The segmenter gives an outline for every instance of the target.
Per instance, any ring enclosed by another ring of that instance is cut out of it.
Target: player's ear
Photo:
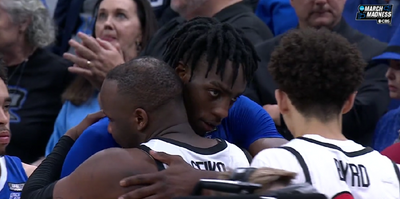
[[[179,77],[180,77],[183,82],[184,83],[188,83],[190,79],[190,68],[181,61],[180,61],[175,69],[175,71]]]
[[[283,114],[287,113],[289,109],[288,108],[288,98],[287,94],[282,91],[278,89],[275,90],[275,95],[277,102],[277,104],[279,108],[280,113]]]
[[[137,130],[140,132],[144,130],[147,127],[148,123],[148,116],[145,110],[139,108],[134,111],[134,116]]]
[[[344,105],[342,109],[342,114],[345,114],[351,110],[354,104],[354,103],[356,96],[357,92],[355,92],[349,96]]]

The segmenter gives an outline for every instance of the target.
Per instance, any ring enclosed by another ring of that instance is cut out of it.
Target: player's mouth
[[[0,134],[0,144],[5,145],[5,144],[9,144],[11,135],[10,135],[9,131],[1,131]]]

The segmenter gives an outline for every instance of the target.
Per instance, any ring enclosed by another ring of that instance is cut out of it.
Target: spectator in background
[[[46,149],[46,156],[50,153],[59,139],[65,132],[79,123],[86,115],[100,110],[97,95],[103,81],[107,72],[114,67],[120,64],[135,58],[142,48],[148,44],[149,40],[156,30],[157,23],[150,5],[147,0],[98,0],[96,4],[96,16],[95,27],[93,36],[99,38],[98,40],[79,32],[79,36],[83,39],[83,45],[73,40],[70,41],[71,47],[75,49],[81,57],[67,53],[65,57],[76,64],[69,71],[75,72],[79,75],[76,80],[72,83],[62,95],[65,102],[58,116],[54,126],[54,130]],[[96,74],[96,78],[92,75],[87,75],[89,69],[101,71],[101,75]],[[87,48],[84,44],[90,44]]]
[[[245,36],[254,44],[264,41],[273,37],[272,33],[269,29],[254,13],[252,6],[249,2],[250,0],[247,1],[241,0],[171,0],[171,9],[178,13],[181,16],[171,20],[165,25],[160,28],[151,41],[141,54],[142,55],[150,56],[160,58],[164,57],[162,55],[166,47],[166,41],[182,23],[195,17],[213,17],[222,22],[227,22],[240,29],[243,31]]]
[[[389,92],[391,99],[400,99],[400,27],[399,27],[393,37],[384,53],[374,58],[374,60],[389,61],[389,67],[386,73],[386,77],[388,80]],[[374,141],[373,146],[375,150],[381,151],[392,144],[399,139],[400,135],[400,106],[398,108],[391,110],[382,117],[379,121],[376,128],[374,136]]]
[[[291,1],[299,20],[299,29],[312,27],[317,28],[327,28],[345,37],[350,43],[355,44],[362,53],[364,60],[369,63],[365,71],[365,78],[363,83],[358,90],[354,106],[343,118],[343,132],[346,137],[359,143],[365,145],[371,145],[373,134],[376,124],[382,115],[386,112],[390,99],[388,94],[387,81],[385,76],[388,66],[387,64],[371,61],[372,58],[382,53],[387,45],[366,35],[361,33],[350,27],[342,17],[342,13],[345,4],[345,0],[337,0],[333,1],[325,0],[316,0],[314,1],[306,0]],[[261,62],[250,87],[245,93],[246,96],[263,106],[268,112],[274,120],[277,125],[281,127],[281,132],[285,135],[287,139],[291,139],[292,135],[287,131],[277,105],[274,93],[277,88],[275,83],[267,70],[267,66],[269,62],[271,54],[275,46],[279,44],[282,34],[272,39],[259,44],[256,49],[261,59]]]
[[[400,12],[398,8],[400,3],[399,0],[347,0],[343,12],[342,16],[351,27],[363,33],[383,42],[389,42],[400,22]],[[276,36],[282,34],[290,29],[295,28],[298,24],[298,19],[295,10],[291,5],[291,0],[260,0],[255,14],[264,21]],[[377,24],[375,20],[367,21],[363,21],[355,20],[358,10],[358,6],[364,4],[393,4],[393,13],[392,24],[390,25]]]
[[[298,21],[295,12],[290,3],[290,0],[260,0],[255,12],[258,17],[269,27],[275,36],[279,35],[286,32],[291,29],[296,27],[298,25]]]
[[[68,71],[69,62],[43,49],[47,45],[54,41],[54,27],[48,12],[40,0],[0,0],[0,53],[8,69],[9,91],[12,101],[10,105],[10,128],[13,133],[13,138],[7,150],[8,155],[20,157],[23,162],[30,163],[36,161],[43,156],[46,144],[50,136],[58,113],[62,105],[61,98],[62,93],[73,77]]]
[[[173,10],[171,9],[170,4],[171,0],[151,0],[151,3],[154,10],[159,23],[159,27],[161,27],[165,24],[169,22],[171,20],[176,17],[179,17],[179,14]],[[252,7],[252,8],[254,12],[257,7],[259,0],[244,0],[245,3]]]
[[[52,51],[56,54],[62,56],[66,52],[72,50],[69,45],[68,41],[72,38],[79,39],[76,35],[76,33],[81,32],[88,34],[92,34],[93,22],[92,18],[94,11],[94,6],[97,0],[57,0],[57,4],[54,13],[53,17],[58,29],[57,28],[56,42],[52,47]]]

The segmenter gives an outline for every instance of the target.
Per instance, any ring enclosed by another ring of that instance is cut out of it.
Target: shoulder
[[[27,176],[30,177],[31,174],[36,170],[37,166],[30,165],[28,164],[22,163],[22,165],[25,171]]]
[[[104,117],[106,118],[103,118],[97,122],[88,127],[84,132],[84,134],[92,133],[91,134],[91,135],[102,136],[109,134],[108,131],[107,126],[108,128],[109,121],[108,117]]]
[[[16,175],[20,176],[23,178],[27,178],[33,172],[36,167],[32,166],[22,163],[23,162],[19,158],[15,156],[11,156],[5,155],[2,159],[0,156],[0,166],[3,162],[6,166],[7,170],[12,170],[10,171]]]
[[[156,168],[151,166],[151,160],[149,156],[137,149],[108,148],[95,154],[85,161],[68,176],[58,181],[54,189],[54,198],[60,197],[71,198],[81,196],[87,198],[115,198],[137,187],[125,188],[119,186],[119,181],[126,177],[133,176],[138,174],[155,172]],[[74,192],[70,192],[70,190],[74,190]],[[98,189],[93,189],[94,186]]]
[[[53,53],[48,50],[40,48],[38,48],[35,53],[36,59],[40,62],[41,61],[46,61],[42,63],[48,63],[45,65],[51,65],[51,67],[56,68],[63,68],[65,69],[71,66],[71,62]],[[53,65],[56,64],[58,65]]]
[[[241,96],[237,98],[237,100],[233,105],[229,111],[230,113],[234,113],[238,111],[242,112],[245,111],[254,111],[263,110],[262,107],[247,97],[243,95],[241,95]]]
[[[385,43],[371,37],[356,30],[354,30],[355,32],[354,37],[356,37],[356,39],[352,39],[357,41],[356,43],[357,47],[361,52],[363,57],[366,61],[370,61],[373,57],[377,56],[384,52],[384,51],[387,47],[387,43]]]
[[[255,46],[255,49],[261,60],[261,62],[265,62],[268,63],[270,58],[270,56],[275,47],[276,46],[278,45],[281,39],[284,34],[280,34],[282,35],[279,35],[267,40],[260,43]]]
[[[89,143],[93,143],[94,144],[98,143],[98,145],[102,145],[102,144],[107,145],[109,144],[105,144],[109,142],[115,143],[115,142],[112,136],[108,131],[107,127],[108,127],[109,122],[108,118],[104,118],[88,127],[77,140],[75,144],[73,145],[77,145],[79,143],[86,145]]]
[[[110,175],[115,175],[122,176],[118,181],[125,177],[135,175],[141,172],[152,172],[156,171],[156,167],[149,167],[149,164],[154,164],[149,156],[144,151],[135,148],[131,149],[126,149],[116,147],[112,148],[109,148],[96,153],[83,163],[80,167],[86,167],[85,171],[91,170],[92,173],[104,172],[105,171],[113,170]],[[129,172],[129,174],[126,173]]]
[[[395,116],[399,114],[400,114],[400,108],[396,108],[398,109],[394,109],[389,111],[385,114],[382,116],[380,120],[385,121],[391,120],[395,120],[396,119]]]
[[[228,169],[235,169],[239,167],[249,167],[249,160],[246,155],[244,151],[234,144],[232,144],[227,141],[225,141],[227,144],[227,151],[225,152],[229,153],[226,155],[230,156],[231,164],[226,166],[231,167]]]
[[[265,50],[271,51],[275,48],[274,47],[278,45],[280,41],[284,34],[280,34],[282,35],[279,35],[267,40],[256,45],[255,44],[255,48],[257,52],[261,52]]]
[[[281,148],[271,148],[269,149],[265,149],[258,153],[253,159],[251,166],[254,167],[266,167],[277,168],[279,169],[280,167],[284,168],[286,164],[287,165],[298,165],[297,159],[296,158],[293,154],[286,150]]]

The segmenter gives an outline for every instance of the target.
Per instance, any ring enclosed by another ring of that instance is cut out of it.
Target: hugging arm
[[[130,154],[127,150],[119,148],[111,148],[95,154],[80,166],[70,175],[57,181],[55,176],[51,179],[47,176],[47,180],[40,183],[34,180],[28,181],[27,185],[28,187],[24,189],[22,196],[23,199],[54,199],[52,198],[63,199],[92,198],[101,199],[116,198],[120,195],[137,188],[135,187],[123,188],[119,186],[120,179],[125,177],[143,173],[154,172],[156,169],[150,158],[140,151],[136,150],[136,153]],[[33,173],[37,175],[41,174],[44,178],[46,171],[42,164],[42,169],[38,170]],[[48,156],[51,157],[53,153]],[[49,166],[47,169],[51,169]],[[135,159],[132,158],[134,155]]]

